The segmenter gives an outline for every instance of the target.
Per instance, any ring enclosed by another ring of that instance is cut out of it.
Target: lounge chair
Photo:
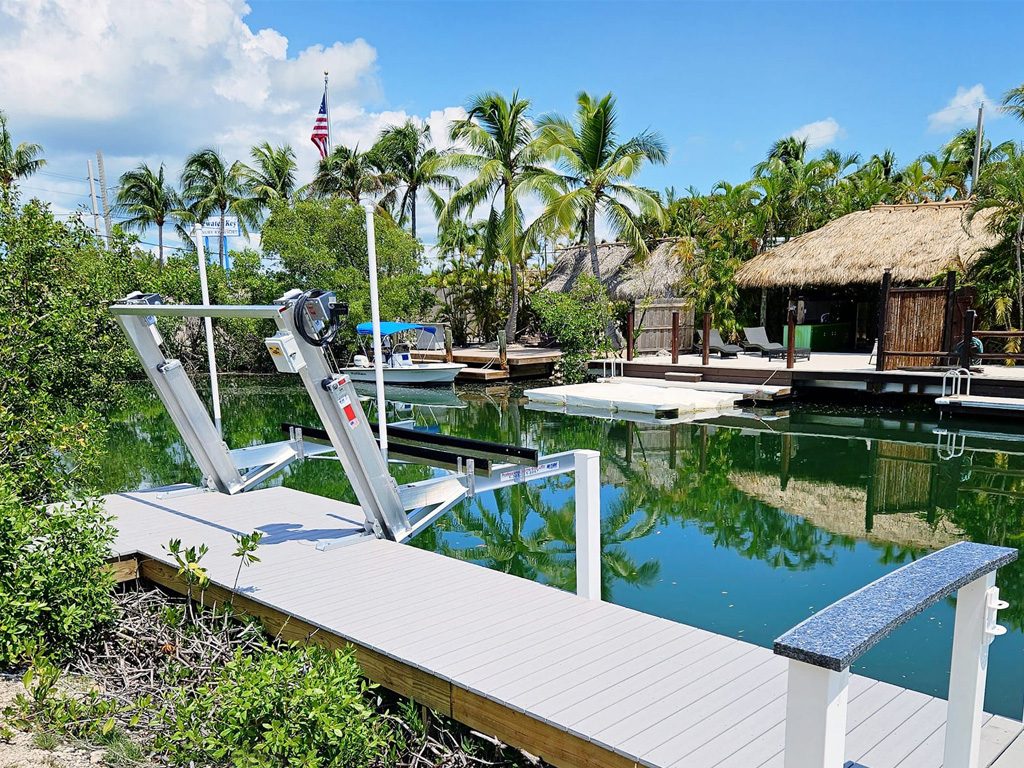
[[[744,350],[738,345],[725,343],[717,329],[711,329],[709,336],[709,350],[718,353],[721,358],[728,358],[735,357]],[[703,345],[703,336],[702,331],[697,330],[697,334],[701,349]]]
[[[759,352],[762,357],[771,352],[783,351],[785,348],[782,344],[769,341],[765,327],[756,327],[754,328],[744,328],[743,331],[745,341],[743,345],[746,351],[754,351]]]

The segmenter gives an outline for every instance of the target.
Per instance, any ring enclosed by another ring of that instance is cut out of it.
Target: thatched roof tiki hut
[[[924,286],[950,270],[965,275],[988,248],[995,246],[996,238],[986,229],[987,212],[982,212],[969,224],[966,215],[969,202],[956,201],[918,204],[879,205],[847,215],[771,249],[746,262],[734,275],[739,288],[769,290],[773,309],[766,323],[778,333],[782,333],[787,299],[791,296],[797,301],[797,344],[821,350],[870,350],[876,338],[879,313],[880,282],[887,269],[893,286]]]
[[[693,308],[683,289],[689,274],[685,255],[696,252],[695,242],[689,238],[665,238],[650,243],[647,257],[639,258],[628,244],[620,242],[602,243],[597,246],[600,278],[613,300],[629,302],[637,307],[637,322],[641,331],[637,343],[637,352],[667,350],[671,345],[671,311],[680,311],[680,344],[685,350],[691,346],[693,334]],[[585,244],[561,249],[556,254],[556,261],[551,274],[542,289],[552,291],[570,291],[582,274],[593,274],[589,249]]]

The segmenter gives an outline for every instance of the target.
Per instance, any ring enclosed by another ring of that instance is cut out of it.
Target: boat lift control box
[[[297,373],[306,365],[299,352],[294,336],[289,331],[279,331],[273,336],[265,338],[265,344],[278,371],[285,373]]]

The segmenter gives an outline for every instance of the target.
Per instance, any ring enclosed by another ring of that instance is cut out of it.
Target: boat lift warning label
[[[349,424],[350,428],[356,427],[359,422],[349,396],[342,396],[339,400],[339,404]]]
[[[540,464],[536,467],[526,467],[507,471],[500,473],[500,482],[521,482],[535,476],[555,470],[559,467],[559,461],[551,461]]]

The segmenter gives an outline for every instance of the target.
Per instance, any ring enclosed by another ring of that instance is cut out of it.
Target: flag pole
[[[329,100],[328,75],[328,71],[324,71],[324,97],[327,115],[327,130],[328,134],[327,151],[328,155],[330,154],[333,146],[332,142],[331,127]]]

